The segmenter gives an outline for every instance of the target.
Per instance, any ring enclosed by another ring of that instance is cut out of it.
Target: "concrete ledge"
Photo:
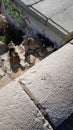
[[[23,84],[23,88],[24,90],[26,86],[27,87],[35,98],[37,99],[38,103],[42,106],[46,113],[48,117],[53,123],[56,126],[60,125],[65,119],[73,113],[73,78],[73,46],[72,44],[68,44],[63,47],[46,58],[35,66],[33,67],[27,72],[23,75],[17,79],[17,81],[20,80]]]
[[[39,129],[38,130],[42,129],[43,130],[47,130],[46,121],[41,114],[37,108],[34,104],[30,99],[28,96],[23,90],[19,84],[14,81],[13,80],[10,84],[5,87],[1,89],[0,90],[0,130],[35,130]]]

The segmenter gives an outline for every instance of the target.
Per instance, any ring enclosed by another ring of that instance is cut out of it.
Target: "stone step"
[[[10,83],[5,87],[0,90],[0,130],[52,130],[52,129],[49,124],[44,118],[41,113],[38,109],[34,104],[33,102],[23,90],[21,86],[17,82],[13,81]]]
[[[38,102],[43,108],[46,114],[48,120],[52,120],[51,121],[55,126],[56,127],[58,126],[73,113],[73,78],[73,45],[69,44],[68,44],[63,47],[49,56],[43,60],[38,64],[36,65],[24,74],[17,79],[17,80],[21,81],[23,85],[23,89],[27,88],[35,98]]]

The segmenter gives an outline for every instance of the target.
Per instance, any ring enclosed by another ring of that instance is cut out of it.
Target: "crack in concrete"
[[[51,19],[53,18],[49,18],[50,21],[62,29],[67,33],[69,33],[69,31],[68,31],[64,28],[58,24],[58,23],[53,20]]]
[[[33,6],[33,5],[37,4],[42,1],[44,0],[40,0],[30,5],[26,5],[29,7]]]
[[[18,82],[22,88],[29,97],[40,111],[44,117],[45,119],[46,120],[47,120],[49,124],[50,124],[53,129],[55,129],[56,128],[52,121],[50,119],[48,114],[45,110],[45,109],[34,96],[30,91],[25,85],[24,83],[23,83],[19,80]]]

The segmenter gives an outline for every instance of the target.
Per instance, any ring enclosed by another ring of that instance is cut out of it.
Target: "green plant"
[[[13,26],[9,25],[8,26],[8,27],[4,35],[0,35],[0,41],[1,41],[7,44],[12,40],[16,45],[19,45],[22,41],[22,36],[25,35],[25,31],[24,33],[22,30],[14,28]]]
[[[5,9],[9,15],[13,18],[16,23],[18,23],[25,28],[26,27],[26,23],[24,14],[22,14],[22,12],[15,8],[15,6],[8,0],[4,0],[4,3]]]
[[[6,36],[4,35],[2,36],[0,36],[0,41],[5,42],[6,42]]]

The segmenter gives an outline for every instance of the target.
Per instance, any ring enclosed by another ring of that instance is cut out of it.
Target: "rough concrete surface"
[[[56,126],[57,126],[63,122],[73,111],[73,59],[73,46],[72,44],[68,44],[63,47],[46,58],[42,61],[32,68],[22,76],[18,79],[16,80],[20,80],[24,85],[23,86],[24,90],[26,86],[41,105],[42,105],[48,116],[55,125]]]
[[[73,1],[71,0],[68,1],[68,0],[63,1],[65,0],[54,0],[54,2],[50,0],[42,0],[44,1],[40,1],[39,3],[33,5],[33,7],[46,16],[46,17],[51,18],[53,16],[54,16],[60,12],[61,12],[65,11],[63,10],[66,9],[72,5],[73,3]]]
[[[47,123],[37,108],[34,104],[26,94],[23,90],[19,84],[14,81],[11,82],[11,83],[4,88],[0,89],[0,130],[49,130],[49,128],[47,128],[48,124]]]
[[[57,23],[64,28],[69,32],[73,31],[73,3],[69,8],[65,9],[63,9],[65,10],[61,12],[56,15],[57,16],[52,17],[53,20]]]

